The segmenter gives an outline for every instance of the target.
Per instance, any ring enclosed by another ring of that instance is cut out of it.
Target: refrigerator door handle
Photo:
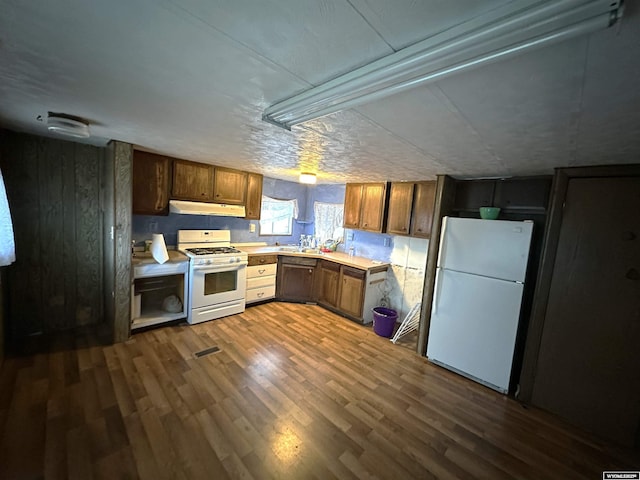
[[[436,272],[434,290],[433,304],[432,309],[432,315],[437,313],[438,305],[438,301],[440,296],[441,286],[441,275],[440,268],[436,268]]]
[[[443,247],[445,243],[445,238],[447,230],[448,222],[449,217],[445,216],[442,219],[442,225],[440,239],[440,244],[438,248],[438,255],[436,267],[441,267],[442,265]]]

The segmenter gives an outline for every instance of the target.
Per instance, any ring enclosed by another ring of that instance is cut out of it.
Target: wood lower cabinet
[[[340,264],[331,261],[321,260],[318,265],[317,276],[318,274],[318,302],[322,304],[326,304],[330,306],[336,307],[338,302],[339,283],[340,273]]]
[[[246,214],[245,219],[250,220],[259,220],[261,213],[261,206],[263,182],[263,175],[253,173],[249,173],[247,179],[246,210]]]
[[[247,280],[246,303],[249,304],[274,298],[276,291],[277,255],[250,255],[248,259],[247,276]]]
[[[356,317],[362,317],[363,309],[363,302],[365,286],[365,280],[366,272],[361,270],[345,266],[341,266],[340,281],[338,309],[349,315]]]
[[[328,260],[320,260],[316,269],[317,299],[318,304],[339,314],[361,323],[370,323],[372,319],[372,308],[378,304],[382,294],[379,287],[383,284],[386,278],[387,266],[382,266],[366,270],[353,267]]]
[[[316,298],[314,285],[317,260],[315,258],[295,257],[281,257],[278,266],[277,298],[284,301],[301,302],[311,302]]]
[[[169,195],[171,175],[171,160],[169,157],[141,151],[134,151],[133,158],[132,191],[132,213],[143,215],[168,215],[169,211]]]
[[[215,172],[213,190],[215,203],[238,205],[245,205],[247,189],[247,172],[221,167],[215,167]]]
[[[213,190],[214,186],[215,167],[211,165],[177,159],[173,160],[173,181],[171,193],[172,198],[181,200],[205,202],[214,202],[214,194]]]
[[[345,192],[344,217],[344,227],[349,228],[381,233],[385,226],[387,201],[389,189],[387,183],[380,183],[347,184]]]

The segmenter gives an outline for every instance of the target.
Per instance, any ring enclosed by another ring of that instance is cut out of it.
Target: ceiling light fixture
[[[300,174],[299,178],[299,182],[303,184],[316,184],[317,179],[315,174],[313,173],[308,173],[304,172]]]
[[[64,114],[49,113],[47,120],[47,129],[51,132],[77,138],[86,138],[90,136],[89,125],[84,121],[76,117],[72,117],[68,115]]]
[[[622,0],[550,0],[544,1],[516,0],[424,40],[390,55],[274,105],[264,111],[263,120],[287,129],[295,125],[415,87],[429,81],[437,80],[454,73],[521,53],[526,50],[541,47],[609,27],[622,16]]]

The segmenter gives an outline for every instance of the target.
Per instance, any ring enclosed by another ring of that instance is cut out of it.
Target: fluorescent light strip
[[[426,82],[436,80],[469,68],[488,63],[529,50],[609,27],[622,16],[622,2],[614,0],[575,0],[541,1],[522,0],[512,2],[381,59],[265,109],[263,120],[288,129],[295,125],[412,88]]]

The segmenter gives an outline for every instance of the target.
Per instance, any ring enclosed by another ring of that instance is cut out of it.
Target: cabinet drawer
[[[334,272],[339,272],[341,266],[339,263],[331,261],[325,260],[321,260],[319,265],[322,269],[327,270],[336,271]]]
[[[281,264],[297,265],[315,267],[318,261],[314,258],[298,257],[290,257],[286,256],[281,258]]]
[[[276,279],[275,275],[270,275],[266,276],[250,278],[247,278],[247,289],[276,285]]]
[[[271,275],[275,275],[277,270],[277,263],[272,263],[274,264],[256,265],[247,267],[247,278],[253,278],[267,276]]]
[[[273,264],[277,264],[277,254],[271,255],[250,255],[248,258],[248,265],[249,267],[257,265]]]
[[[343,265],[342,270],[343,275],[361,280],[364,280],[366,273],[365,271],[357,269],[350,267],[344,266]]]
[[[275,285],[270,286],[259,288],[254,288],[246,290],[246,303],[250,303],[263,300],[269,299],[275,297]]]

